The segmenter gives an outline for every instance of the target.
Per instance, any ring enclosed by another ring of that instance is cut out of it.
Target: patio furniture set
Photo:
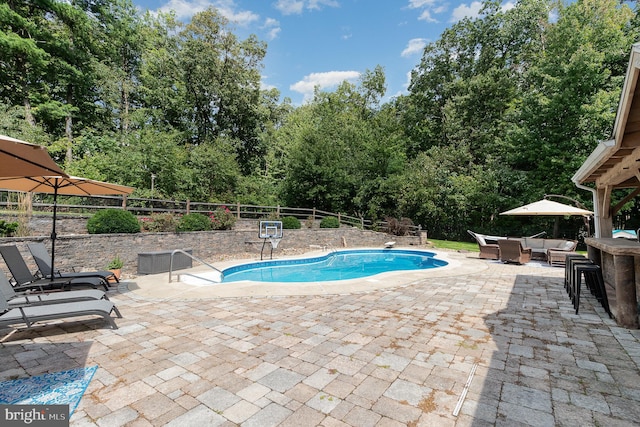
[[[547,239],[539,237],[541,233],[535,236],[518,238],[486,235],[478,233],[468,230],[468,233],[477,241],[480,251],[479,258],[486,259],[500,260],[506,262],[521,264],[525,264],[533,260],[545,261],[552,265],[565,265],[565,257],[569,254],[576,254],[577,241],[564,239]]]
[[[112,313],[118,318],[122,318],[120,311],[109,299],[105,292],[108,290],[113,274],[109,271],[73,272],[62,273],[56,270],[51,277],[51,260],[44,245],[40,243],[30,243],[28,247],[34,258],[39,270],[37,274],[32,274],[26,262],[15,245],[0,246],[0,253],[12,277],[10,282],[4,272],[0,270],[0,328],[21,325],[31,328],[35,322],[93,316],[100,316],[114,329],[118,329]]]

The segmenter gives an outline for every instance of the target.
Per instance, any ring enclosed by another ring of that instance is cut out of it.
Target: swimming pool
[[[335,281],[367,277],[385,272],[431,269],[448,265],[446,261],[435,258],[435,253],[420,250],[386,249],[360,249],[336,251],[320,257],[264,261],[238,265],[223,270],[223,283],[243,281],[270,282],[312,282]]]

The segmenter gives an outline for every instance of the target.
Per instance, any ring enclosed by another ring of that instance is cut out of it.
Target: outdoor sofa
[[[522,243],[523,248],[531,248],[531,258],[534,260],[538,260],[547,261],[549,250],[571,252],[575,251],[578,242],[576,240],[560,239],[547,239],[524,237],[520,238],[512,238],[518,240]]]

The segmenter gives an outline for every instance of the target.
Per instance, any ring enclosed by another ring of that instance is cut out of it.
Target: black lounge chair
[[[24,324],[30,329],[34,323],[43,321],[76,317],[80,317],[97,315],[103,317],[110,325],[114,329],[118,328],[111,314],[113,311],[119,319],[122,317],[112,302],[107,300],[92,300],[62,303],[56,304],[23,306],[15,308],[10,308],[4,296],[0,294],[0,327],[11,327],[17,325]]]
[[[90,287],[95,289],[101,286],[107,291],[109,286],[104,284],[100,278],[93,277],[79,278],[39,278],[32,274],[27,265],[18,248],[14,245],[5,245],[0,247],[0,254],[4,260],[15,282],[12,286],[17,290],[22,290],[37,289],[41,291],[53,289],[69,289],[73,287]]]
[[[19,293],[15,291],[9,282],[4,273],[0,271],[0,292],[7,302],[10,308],[33,305],[46,304],[51,304],[91,300],[100,300],[102,299],[109,300],[105,292],[96,289],[76,290],[61,292],[44,293],[36,292],[23,292]]]
[[[26,244],[35,261],[41,276],[45,278],[51,278],[51,258],[44,244],[39,242],[32,242]],[[108,285],[110,281],[114,281],[116,284],[120,282],[113,272],[106,270],[102,271],[70,272],[60,272],[57,268],[54,272],[54,278],[70,278],[74,279],[92,277],[98,277],[104,284]]]

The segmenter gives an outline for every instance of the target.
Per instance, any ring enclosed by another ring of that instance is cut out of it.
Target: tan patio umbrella
[[[17,177],[51,175],[68,176],[53,160],[48,153],[45,147],[28,143],[23,141],[6,136],[0,134],[0,176],[7,177],[15,176]]]
[[[57,209],[57,194],[68,195],[90,196],[93,195],[121,195],[130,194],[134,189],[130,187],[78,177],[68,176],[43,176],[21,177],[0,177],[0,189],[28,192],[54,194],[53,219],[53,224],[51,236],[52,243],[51,258],[51,278],[53,281],[55,268],[54,266],[55,256],[56,225]]]
[[[556,237],[558,233],[560,216],[583,216],[588,230],[589,228],[589,221],[587,217],[594,212],[546,199],[543,199],[538,201],[500,213],[500,215],[531,216],[556,216],[553,233],[554,237]]]
[[[546,199],[545,199],[516,208],[500,213],[500,215],[540,216],[571,216],[575,215],[584,216],[592,215],[594,212]]]

